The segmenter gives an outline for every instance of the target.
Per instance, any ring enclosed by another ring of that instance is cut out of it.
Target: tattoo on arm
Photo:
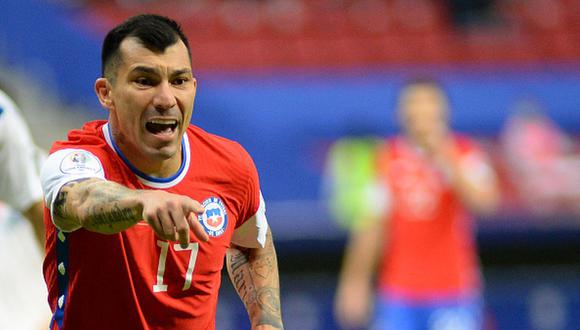
[[[54,208],[55,222],[63,229],[81,226],[92,231],[108,234],[117,233],[131,226],[141,218],[141,210],[130,199],[135,192],[123,186],[112,182],[92,179],[72,182],[62,187],[54,203]]]
[[[254,304],[256,299],[256,289],[247,270],[249,261],[247,255],[241,251],[237,250],[230,250],[232,254],[228,254],[228,269],[230,269],[231,279],[237,292],[245,306],[250,306]]]
[[[279,283],[276,255],[272,240],[271,235],[269,232],[266,247],[254,249],[249,249],[238,247],[229,249],[227,255],[227,266],[230,277],[237,292],[246,307],[251,319],[253,325],[270,325],[279,329],[283,329],[280,304]]]
[[[264,287],[266,288],[261,288],[258,292],[257,298],[258,304],[263,310],[267,311],[267,315],[270,317],[279,317],[281,313],[280,306],[279,290],[275,289],[271,287]],[[271,324],[277,320],[268,320],[268,323],[259,323],[262,324],[268,324],[275,325]]]
[[[132,224],[139,215],[137,210],[129,208],[122,208],[119,204],[119,202],[113,202],[111,206],[101,205],[91,205],[88,217],[85,223],[95,228],[100,228],[103,230],[107,229],[114,232],[116,227],[116,226],[128,223]]]
[[[54,202],[54,209],[55,215],[62,217],[66,214],[65,207],[66,202],[68,194],[68,191],[67,191],[63,188],[58,194]]]
[[[70,211],[70,204],[68,203],[69,197],[69,192],[77,185],[86,180],[81,180],[77,181],[74,181],[62,186],[53,204],[54,217],[54,221],[61,229],[69,231],[80,227],[80,223],[77,218],[72,215]]]

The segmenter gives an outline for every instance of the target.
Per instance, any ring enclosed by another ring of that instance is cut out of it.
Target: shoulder
[[[101,170],[112,166],[114,157],[114,153],[107,143],[103,133],[102,128],[106,121],[100,120],[86,123],[81,129],[74,129],[68,132],[67,140],[63,141],[56,141],[53,145],[49,153],[50,154],[47,162],[55,163],[59,163],[61,167],[67,165],[72,168],[83,167],[88,167],[94,170]]]
[[[101,129],[106,121],[95,121],[86,123],[82,128],[73,130],[68,133],[68,139],[65,141],[58,141],[53,144],[50,153],[41,170],[41,181],[46,194],[53,196],[47,200],[53,200],[61,186],[65,183],[77,179],[93,177],[105,178],[105,169],[109,168],[111,163],[111,151],[107,144]]]
[[[384,139],[380,144],[378,148],[378,158],[388,158],[392,157],[403,149],[407,147],[407,146],[403,138],[399,136],[391,136]]]
[[[13,127],[15,125],[20,125],[22,120],[20,113],[20,111],[15,103],[7,94],[0,90],[0,124],[2,127],[9,128]]]
[[[227,151],[235,153],[240,152],[245,152],[244,148],[237,142],[233,140],[211,133],[210,133],[199,127],[194,125],[189,125],[187,132],[190,138],[193,137],[194,141],[192,142],[197,142],[211,146],[222,148]]]
[[[27,158],[38,152],[33,140],[31,132],[20,110],[10,97],[0,90],[0,146],[5,151],[9,149],[13,152],[23,153],[19,158],[15,158],[14,160]]]
[[[213,162],[227,163],[234,167],[240,167],[240,169],[254,166],[253,161],[250,155],[244,147],[240,143],[215,134],[210,133],[194,125],[189,125],[187,132],[192,152],[200,152],[202,156],[207,158],[208,161]]]
[[[456,146],[460,153],[467,154],[473,152],[478,152],[482,151],[482,148],[478,142],[474,139],[466,135],[458,133],[453,134],[453,139]]]
[[[66,149],[84,149],[91,151],[105,150],[107,146],[102,130],[102,126],[107,122],[100,120],[86,123],[82,128],[69,131],[67,136],[67,140],[63,141],[56,141],[51,148],[50,153],[53,153],[59,150]]]
[[[13,100],[5,93],[1,90],[0,91],[0,116],[7,113],[15,111],[16,106]]]

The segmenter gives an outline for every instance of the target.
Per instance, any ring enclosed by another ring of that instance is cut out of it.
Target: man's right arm
[[[196,201],[186,196],[174,194],[159,190],[133,190],[114,182],[108,181],[98,178],[89,178],[70,182],[62,186],[52,205],[53,222],[60,229],[66,231],[72,231],[82,227],[90,231],[106,234],[112,234],[120,232],[132,226],[142,219],[147,221],[160,238],[179,242],[183,245],[189,244],[189,229],[193,229],[194,234],[202,241],[207,241],[208,237],[200,223],[196,219],[195,213],[200,213],[204,211],[203,206]]]
[[[91,231],[107,234],[117,233],[130,227],[141,219],[142,207],[137,198],[137,191],[129,189],[117,183],[94,178],[69,182],[61,188],[52,206],[53,221],[56,226],[64,231],[73,231],[82,227]]]
[[[374,308],[373,304],[375,296],[375,282],[377,267],[382,257],[383,248],[387,243],[389,233],[386,230],[392,210],[393,195],[387,174],[391,163],[390,149],[387,143],[383,143],[378,148],[374,157],[375,167],[372,173],[374,177],[367,182],[366,187],[359,192],[364,200],[364,213],[360,212],[351,224],[348,240],[344,252],[342,265],[339,275],[334,304],[334,311],[337,322],[345,329],[368,327]]]
[[[59,229],[68,232],[83,228],[87,230],[105,234],[118,233],[130,227],[142,219],[146,220],[160,238],[179,242],[185,246],[189,243],[189,228],[202,241],[207,241],[208,237],[195,215],[204,211],[200,203],[186,196],[174,194],[161,190],[141,190],[131,189],[120,184],[106,179],[105,172],[100,160],[95,154],[83,149],[63,149],[51,154],[46,161],[41,173],[41,178],[46,204],[50,208],[53,222]]]
[[[376,223],[362,228],[352,229],[349,236],[344,255],[334,302],[334,311],[336,319],[341,326],[348,329],[365,327],[371,318],[374,298],[373,285],[373,280],[375,275],[376,267],[380,257],[381,244],[384,244],[383,239],[383,225],[381,221],[368,221]]]

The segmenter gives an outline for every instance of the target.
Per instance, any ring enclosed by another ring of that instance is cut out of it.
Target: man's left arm
[[[226,264],[230,278],[237,292],[245,306],[250,318],[253,330],[283,329],[283,324],[281,314],[279,277],[276,254],[270,229],[268,228],[265,242],[263,246],[258,245],[251,247],[246,247],[233,243],[226,253]]]

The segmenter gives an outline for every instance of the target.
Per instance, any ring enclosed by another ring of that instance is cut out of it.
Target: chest
[[[387,173],[387,178],[393,192],[398,195],[416,191],[420,191],[430,195],[437,196],[445,193],[448,189],[448,185],[442,171],[441,171],[424,158],[416,156],[410,156],[396,155],[391,159]]]
[[[422,220],[433,218],[445,205],[452,196],[451,188],[444,175],[443,172],[426,159],[420,155],[398,153],[393,155],[390,161],[385,178],[392,194],[395,211],[409,219]]]
[[[234,181],[225,176],[212,175],[212,173],[200,173],[192,170],[187,173],[176,185],[162,189],[167,192],[190,197],[203,205],[205,212],[198,214],[197,219],[203,226],[209,237],[208,242],[198,242],[192,232],[190,232],[190,244],[185,248],[174,242],[160,239],[146,222],[142,221],[112,238],[98,237],[103,235],[91,235],[91,240],[98,240],[103,248],[108,250],[109,255],[115,254],[117,257],[111,259],[111,267],[129,273],[135,282],[142,282],[138,287],[155,292],[179,292],[213,287],[223,267],[224,258],[240,216],[243,205],[240,190]],[[148,186],[132,173],[122,169],[107,172],[107,179],[117,182],[131,189],[161,189]]]

